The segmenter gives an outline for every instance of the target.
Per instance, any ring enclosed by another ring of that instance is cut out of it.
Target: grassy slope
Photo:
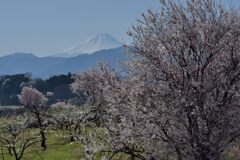
[[[58,135],[55,134],[58,133],[53,131],[52,133],[48,133],[47,138],[47,150],[43,151],[41,148],[39,143],[28,148],[26,150],[22,159],[23,160],[85,160],[88,159],[84,156],[87,154],[83,151],[83,146],[79,143],[70,143],[68,138],[62,137]],[[112,159],[117,160],[127,160],[130,158],[129,157],[123,154],[118,154]],[[7,149],[3,152],[6,153],[5,156],[5,160],[15,160],[14,156],[9,156],[11,155],[7,154]],[[101,159],[97,153],[95,159],[99,160]],[[0,155],[0,160],[2,160],[2,158]]]
[[[42,151],[40,147],[40,144],[37,144],[31,147],[26,150],[24,155],[26,155],[21,159],[26,160],[71,160],[80,160],[78,159],[82,158],[86,159],[85,158],[80,156],[85,154],[83,153],[82,152],[81,145],[76,143],[69,143],[69,140],[65,138],[55,136],[52,134],[53,135],[48,135],[48,139],[47,144],[48,144],[48,148],[46,151]],[[14,160],[14,157],[12,157],[6,154],[5,156],[5,160]]]

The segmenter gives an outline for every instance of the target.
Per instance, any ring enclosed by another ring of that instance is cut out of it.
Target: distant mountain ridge
[[[117,48],[100,50],[91,54],[83,54],[78,56],[72,57],[38,57],[32,54],[28,53],[17,53],[10,55],[0,57],[0,75],[9,75],[30,72],[28,73],[32,73],[33,77],[47,78],[53,75],[66,74],[69,72],[78,72],[85,71],[95,66],[98,62],[103,61],[107,62],[114,67],[118,67],[120,61],[124,61],[129,58],[124,54],[125,50],[122,46]]]

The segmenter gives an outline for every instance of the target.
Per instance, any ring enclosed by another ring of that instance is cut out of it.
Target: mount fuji
[[[69,72],[73,73],[82,72],[90,69],[100,62],[107,62],[111,66],[116,69],[120,71],[121,70],[119,62],[125,61],[129,59],[125,53],[127,49],[123,47],[122,43],[121,43],[109,34],[98,34],[91,37],[87,40],[79,45],[71,48],[65,51],[64,55],[58,54],[54,56],[38,57],[33,54],[29,53],[17,53],[4,56],[0,57],[0,75],[11,75],[23,73],[31,73],[33,77],[46,78],[54,75],[65,74]]]
[[[111,35],[107,33],[100,33],[90,37],[85,41],[75,46],[69,48],[65,50],[60,54],[55,55],[55,57],[72,57],[83,54],[91,54],[102,50],[118,48],[124,45],[118,40]]]

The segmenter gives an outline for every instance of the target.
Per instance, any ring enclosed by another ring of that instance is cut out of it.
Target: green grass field
[[[41,147],[40,148],[40,143],[38,143],[27,148],[22,159],[23,160],[85,160],[87,159],[86,154],[84,151],[83,146],[82,144],[77,142],[75,143],[71,143],[67,137],[61,136],[61,131],[51,131],[51,132],[47,134],[47,149],[43,151]],[[10,156],[6,148],[4,148],[4,160],[15,160],[15,156]],[[115,160],[127,160],[129,159],[127,155],[122,154],[118,154],[112,159]],[[99,153],[97,153],[94,158],[96,160],[101,160],[101,157]],[[0,156],[0,160],[3,160],[2,156]]]
[[[69,139],[62,137],[55,136],[54,134],[48,134],[48,137],[47,142],[48,146],[47,150],[43,151],[42,150],[40,147],[40,144],[37,144],[31,147],[26,150],[23,158],[21,159],[26,160],[78,160],[82,158],[85,159],[84,154],[82,149],[81,144],[77,143],[69,143]],[[14,160],[14,156],[10,156],[10,155],[6,153],[5,156],[5,160]]]

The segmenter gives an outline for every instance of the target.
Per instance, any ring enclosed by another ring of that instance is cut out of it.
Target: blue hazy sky
[[[142,12],[146,12],[146,10],[151,8],[158,9],[158,0],[0,0],[0,55],[10,54],[16,52],[22,52],[33,53],[42,56],[58,53],[73,45],[77,44],[94,34],[99,33],[109,33],[123,41],[127,41],[126,31],[135,23],[137,18],[139,18]],[[231,1],[235,6],[240,4],[239,0],[228,0],[223,1],[228,5]]]

